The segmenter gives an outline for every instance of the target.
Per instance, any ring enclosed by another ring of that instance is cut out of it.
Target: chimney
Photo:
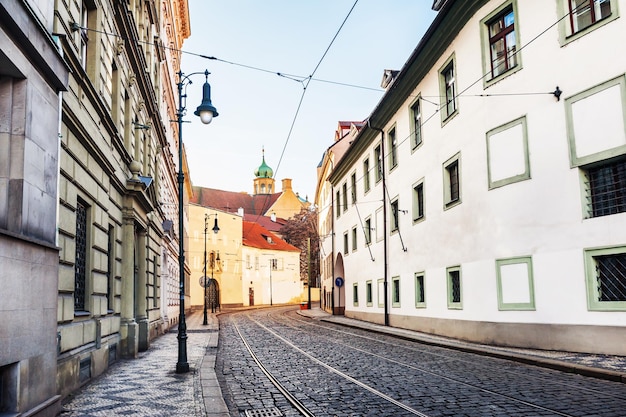
[[[292,190],[292,184],[291,186],[292,179],[290,179],[284,178],[286,179],[282,179],[282,191],[284,192],[290,190]]]
[[[239,207],[238,210],[238,215],[243,218],[244,216],[244,209],[243,207]]]
[[[275,213],[271,213],[271,220],[272,222],[276,222],[276,215]]]

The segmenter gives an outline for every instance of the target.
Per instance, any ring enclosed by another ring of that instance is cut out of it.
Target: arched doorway
[[[207,298],[206,302],[207,304],[207,308],[210,308],[212,313],[216,312],[217,309],[221,309],[220,300],[219,285],[218,281],[213,278],[211,278],[208,284],[207,293]]]
[[[336,258],[334,270],[333,285],[333,315],[344,315],[345,311],[345,285],[338,286],[338,278],[341,278],[341,282],[345,284],[345,280],[344,267],[343,257],[341,253],[339,253]]]

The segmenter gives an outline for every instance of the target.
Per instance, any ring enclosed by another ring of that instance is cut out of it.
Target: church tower
[[[254,182],[254,190],[253,195],[266,194],[271,194],[275,192],[274,184],[273,171],[266,163],[264,157],[264,148],[262,151],[262,164],[256,169],[254,173],[255,177]]]

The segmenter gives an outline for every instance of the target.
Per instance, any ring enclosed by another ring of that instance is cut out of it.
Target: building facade
[[[324,153],[321,161],[317,169],[317,180],[314,203],[318,211],[318,232],[320,244],[320,294],[321,308],[328,312],[335,314],[342,314],[345,307],[345,292],[335,291],[334,255],[333,222],[334,218],[333,209],[334,202],[333,187],[328,180],[334,167],[339,161],[362,126],[364,122],[354,122],[340,121],[336,130],[334,142]],[[363,169],[368,170],[368,166]]]
[[[48,1],[3,1],[0,5],[0,280],[2,288],[0,292],[0,415],[23,415],[55,416],[60,409],[60,399],[56,387],[56,372],[57,336],[55,314],[57,310],[56,292],[58,284],[59,256],[56,231],[59,158],[59,121],[61,109],[61,97],[68,84],[69,69],[63,59],[59,36],[53,36],[53,9]]]
[[[83,0],[76,2],[57,2],[53,31],[61,35],[64,58],[71,69],[68,91],[62,97],[58,241],[59,248],[57,379],[59,394],[65,395],[100,373],[120,357],[136,357],[139,351],[148,349],[150,341],[170,325],[177,303],[172,294],[178,287],[177,249],[178,245],[176,173],[178,149],[174,87],[182,42],[189,34],[187,3],[183,0],[108,2]]]
[[[626,10],[626,0],[588,1],[452,0],[435,2],[438,16],[394,80],[329,178],[334,192],[334,275],[345,277],[346,316],[484,343],[535,348],[626,355],[626,182],[626,56],[614,53],[626,34],[626,22],[618,17]]]

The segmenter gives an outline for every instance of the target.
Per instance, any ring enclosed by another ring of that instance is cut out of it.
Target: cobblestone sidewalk
[[[217,327],[217,318],[212,314],[210,328],[202,325],[202,312],[195,312],[187,317],[188,334],[187,349],[190,372],[183,374],[175,374],[178,352],[178,344],[176,328],[151,342],[150,348],[145,352],[140,352],[138,359],[122,359],[115,363],[102,375],[65,399],[59,417],[121,416],[125,415],[140,416],[203,416],[207,415],[200,372],[203,360],[212,334],[215,338]]]

